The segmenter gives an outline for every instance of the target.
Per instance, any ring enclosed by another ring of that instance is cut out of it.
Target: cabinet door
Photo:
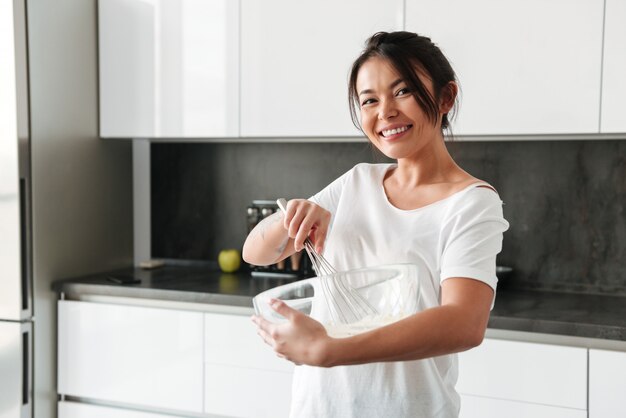
[[[99,0],[100,132],[102,137],[141,138],[150,137],[217,137],[238,136],[238,87],[239,83],[238,62],[238,2],[226,0],[205,1],[201,0]]]
[[[169,415],[118,408],[82,403],[62,401],[58,403],[58,418],[175,418],[175,415]]]
[[[587,410],[587,349],[581,348],[490,339],[485,339],[482,345],[459,355],[459,377],[456,390],[461,394],[578,409]]]
[[[589,352],[589,418],[613,418],[624,417],[626,409],[626,352],[620,352],[590,349]]]
[[[501,418],[505,417],[510,418],[587,418],[587,411],[543,405],[480,397],[466,395],[462,395],[459,418]]]
[[[248,137],[289,136],[349,136],[362,135],[351,123],[347,97],[347,83],[350,66],[362,49],[367,38],[376,32],[402,29],[403,1],[350,0],[342,1],[325,0],[304,2],[285,0],[241,0],[241,134]]]
[[[152,308],[71,301],[60,301],[58,305],[58,392],[62,394],[174,410],[202,412],[203,366],[203,340],[202,313]]]
[[[626,122],[624,100],[626,96],[626,24],[626,3],[622,0],[606,0],[604,43],[602,94],[601,132],[605,133],[626,132]]]
[[[430,36],[441,48],[452,64],[459,78],[462,92],[458,117],[453,124],[454,133],[460,135],[535,134],[596,133],[599,129],[599,116],[603,10],[603,0],[555,0],[546,2],[542,0],[516,1],[478,0],[469,2],[461,0],[406,0],[406,29]]]
[[[293,364],[283,359],[278,358],[256,333],[256,329],[248,316],[207,313],[205,317],[205,413],[240,417],[271,418],[289,415]]]
[[[32,322],[21,322],[0,321],[0,418],[22,418],[31,417],[33,407],[32,400],[32,375],[33,363],[32,348],[33,344],[32,337]]]

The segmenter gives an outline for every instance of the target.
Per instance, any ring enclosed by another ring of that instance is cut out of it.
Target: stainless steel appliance
[[[32,416],[33,339],[32,274],[30,211],[30,165],[28,113],[26,26],[25,1],[0,1],[0,94],[0,418],[20,418]]]

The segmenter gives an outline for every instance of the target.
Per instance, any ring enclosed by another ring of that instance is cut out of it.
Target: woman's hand
[[[288,202],[285,215],[283,220],[285,229],[288,231],[288,236],[294,240],[294,248],[296,252],[301,251],[304,247],[304,242],[307,237],[311,237],[317,252],[322,254],[331,216],[330,212],[319,206],[305,199],[293,199]]]
[[[329,337],[324,327],[318,322],[306,315],[290,307],[281,300],[272,299],[269,306],[288,320],[287,323],[275,324],[257,316],[253,316],[252,320],[257,326],[257,332],[265,342],[273,348],[279,357],[284,358],[298,365],[304,364],[314,366],[327,367],[328,361],[329,348],[333,339]]]

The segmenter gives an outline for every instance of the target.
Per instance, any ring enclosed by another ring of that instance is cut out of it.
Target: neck
[[[393,175],[399,183],[409,187],[415,187],[423,185],[451,181],[454,175],[461,171],[450,155],[445,145],[443,136],[440,132],[436,137],[426,143],[420,150],[410,157],[402,158],[397,160],[398,168],[394,171]]]

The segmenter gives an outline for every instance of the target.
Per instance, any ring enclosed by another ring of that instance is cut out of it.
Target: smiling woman
[[[392,90],[400,84],[405,84],[397,90],[403,90],[402,94],[410,93],[420,107],[427,115],[431,123],[435,125],[441,116],[441,130],[449,129],[451,117],[455,109],[458,89],[455,74],[450,64],[437,46],[433,44],[429,38],[406,32],[399,32],[391,33],[379,32],[371,37],[368,41],[365,50],[354,63],[350,72],[349,87],[349,101],[352,120],[357,128],[361,128],[359,120],[359,110],[366,100],[360,95],[372,93],[369,89],[358,91],[357,83],[361,68],[372,58],[378,58],[387,63],[398,78],[388,87]],[[442,111],[440,102],[443,98],[446,108]]]
[[[501,249],[502,237],[508,225],[502,214],[502,201],[491,186],[467,173],[455,163],[445,147],[444,130],[449,128],[448,114],[454,109],[458,88],[451,65],[429,38],[406,32],[380,33],[369,39],[363,52],[351,68],[349,95],[353,120],[380,151],[398,162],[394,164],[359,164],[309,199],[294,199],[288,202],[286,215],[276,214],[259,223],[247,238],[243,251],[244,259],[253,264],[271,264],[302,249],[307,236],[338,271],[388,264],[415,264],[419,272],[420,290],[426,309],[395,323],[347,338],[331,338],[321,324],[279,301],[273,301],[271,307],[290,321],[274,325],[260,317],[253,317],[260,335],[279,355],[298,364],[294,376],[291,412],[296,417],[455,417],[459,414],[460,400],[454,388],[458,370],[456,353],[479,345],[483,339],[496,289],[495,259]]]
[[[370,58],[359,67],[355,89],[360,93],[353,99],[358,103],[360,110],[360,127],[370,140],[388,157],[396,159],[411,156],[406,153],[415,153],[429,141],[438,141],[442,135],[443,120],[447,115],[453,104],[457,89],[454,81],[450,81],[442,98],[435,98],[442,96],[441,92],[435,93],[432,80],[425,74],[416,74],[415,78],[419,81],[423,97],[414,89],[408,87],[410,83],[399,74],[392,63],[384,58],[375,56]],[[437,113],[433,114],[431,106],[436,100],[438,104]]]

